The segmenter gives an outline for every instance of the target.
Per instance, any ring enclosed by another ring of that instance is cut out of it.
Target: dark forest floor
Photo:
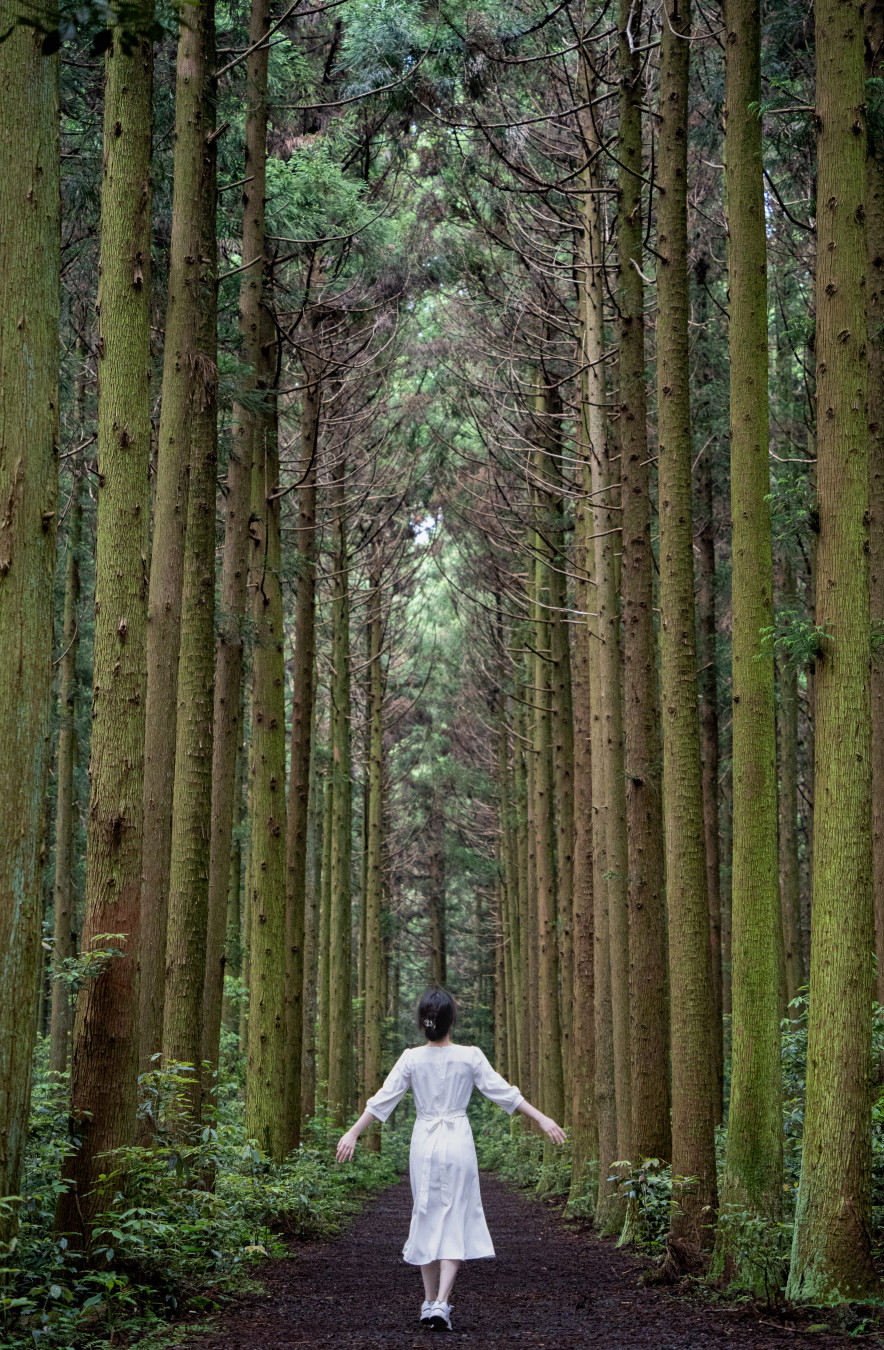
[[[778,1325],[773,1315],[743,1307],[698,1302],[639,1282],[646,1263],[564,1223],[551,1207],[514,1192],[493,1176],[482,1175],[483,1200],[498,1259],[466,1263],[459,1274],[452,1301],[453,1334],[424,1331],[418,1323],[422,1289],[419,1271],[403,1262],[399,1254],[408,1231],[411,1197],[407,1177],[372,1201],[349,1230],[332,1242],[295,1245],[291,1257],[270,1263],[259,1272],[265,1292],[247,1299],[223,1315],[212,1333],[186,1342],[192,1350],[308,1350],[320,1347],[357,1347],[361,1350],[427,1350],[441,1335],[467,1347],[541,1347],[546,1350],[600,1347],[604,1350],[765,1350],[787,1346],[794,1350],[845,1350],[851,1339],[797,1324]],[[881,1344],[863,1336],[861,1344]]]

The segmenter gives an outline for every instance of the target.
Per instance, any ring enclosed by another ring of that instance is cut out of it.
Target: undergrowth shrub
[[[257,1260],[285,1252],[286,1240],[331,1235],[359,1209],[366,1195],[394,1182],[404,1153],[396,1131],[387,1132],[382,1154],[358,1148],[352,1163],[340,1168],[333,1159],[339,1131],[328,1118],[313,1118],[300,1148],[279,1165],[272,1163],[244,1132],[238,1056],[228,1044],[227,1066],[218,1083],[216,1117],[189,1139],[180,1119],[183,1094],[190,1078],[189,1066],[171,1065],[142,1076],[139,1111],[152,1122],[156,1146],[122,1150],[113,1160],[114,1201],[98,1222],[90,1261],[73,1243],[53,1232],[63,1157],[69,1147],[65,1077],[47,1074],[45,1045],[38,1053],[28,1151],[21,1198],[13,1203],[19,1217],[17,1238],[0,1248],[0,1347],[51,1347],[55,1350],[93,1350],[113,1344],[146,1347],[149,1329],[161,1330],[172,1317],[213,1311],[242,1283]]]

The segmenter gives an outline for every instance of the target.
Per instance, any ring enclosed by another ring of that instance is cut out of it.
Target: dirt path
[[[482,1191],[487,1218],[497,1251],[497,1260],[466,1263],[460,1272],[453,1299],[453,1341],[468,1347],[538,1347],[549,1350],[601,1347],[606,1350],[765,1350],[787,1346],[794,1350],[846,1350],[847,1338],[766,1325],[750,1312],[699,1307],[638,1283],[641,1264],[634,1258],[567,1228],[544,1206],[509,1190],[496,1177],[482,1176]],[[292,1258],[273,1262],[261,1270],[267,1296],[250,1299],[223,1317],[215,1334],[187,1343],[194,1350],[313,1350],[320,1347],[358,1347],[362,1350],[427,1350],[439,1334],[419,1328],[419,1309],[422,1292],[419,1272],[402,1262],[399,1253],[407,1233],[412,1200],[406,1178],[371,1202],[351,1229],[334,1242],[297,1246]]]

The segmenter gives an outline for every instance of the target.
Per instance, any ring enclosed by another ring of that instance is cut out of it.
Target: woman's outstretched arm
[[[524,1098],[517,1105],[515,1109],[536,1122],[547,1136],[553,1143],[560,1144],[566,1142],[566,1135],[564,1129],[555,1122],[552,1118],[545,1115],[539,1111]]]
[[[376,1120],[384,1122],[410,1086],[411,1070],[409,1053],[406,1049],[393,1067],[379,1090],[369,1099],[361,1116],[339,1140],[336,1153],[337,1161],[342,1162],[348,1161],[352,1158],[359,1135]]]

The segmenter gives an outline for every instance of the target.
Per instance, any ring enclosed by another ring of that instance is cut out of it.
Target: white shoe
[[[424,1300],[421,1306],[421,1310],[420,1321],[422,1326],[429,1326],[431,1322],[431,1316],[434,1303],[432,1300]]]
[[[430,1314],[430,1325],[436,1330],[452,1330],[451,1321],[451,1305],[437,1300],[432,1306]]]

